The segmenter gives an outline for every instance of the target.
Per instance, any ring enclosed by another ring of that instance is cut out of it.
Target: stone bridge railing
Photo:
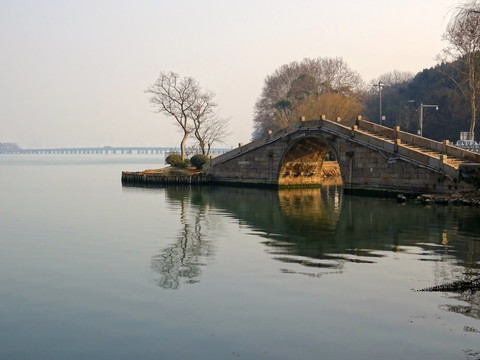
[[[397,127],[392,129],[381,125],[366,121],[361,119],[357,119],[357,125],[360,130],[364,129],[378,135],[384,136],[392,140],[399,139],[402,143],[414,145],[440,153],[451,157],[473,162],[476,163],[480,163],[480,154],[464,149],[458,147],[450,144],[448,140],[440,142],[402,131]]]
[[[471,187],[465,183],[460,184],[462,168],[468,164],[468,176],[479,178],[480,154],[475,153],[450,145],[448,141],[439,142],[401,131],[398,127],[393,129],[365,121],[359,117],[354,126],[347,126],[338,121],[331,121],[322,116],[321,120],[301,121],[278,132],[270,133],[262,138],[232,150],[213,159],[204,171],[216,181],[231,183],[249,183],[287,186],[305,184],[314,184],[317,180],[323,159],[318,158],[326,149],[334,152],[340,167],[345,187],[376,190],[380,189],[442,192]],[[316,151],[318,161],[313,155]]]
[[[298,132],[300,128],[315,128],[322,127],[326,133],[329,131],[335,134],[343,134],[349,137],[353,129],[349,127],[331,121],[324,118],[320,120],[302,121],[302,120],[286,128],[280,130],[274,133],[270,132],[266,135],[259,139],[246,144],[240,143],[238,148],[230,150],[230,151],[212,159],[210,163],[211,166],[225,162],[240,156],[246,153],[268,145],[288,136]]]

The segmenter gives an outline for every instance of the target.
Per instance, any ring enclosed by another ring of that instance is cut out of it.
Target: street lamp
[[[435,108],[438,112],[438,105],[430,105],[420,104],[419,119],[419,126],[418,135],[423,136],[423,109],[426,108]]]
[[[384,87],[384,83],[381,81],[379,81],[378,84],[374,84],[374,87],[377,87],[379,91],[379,122],[381,125],[382,121],[382,88]]]

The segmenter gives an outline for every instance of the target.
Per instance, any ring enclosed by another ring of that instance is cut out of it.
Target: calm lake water
[[[480,359],[480,294],[467,292],[459,294],[415,291],[431,286],[480,276],[480,209],[465,207],[422,206],[411,203],[399,205],[396,200],[347,196],[339,188],[281,191],[223,187],[199,188],[173,187],[153,189],[121,187],[121,171],[163,167],[163,155],[0,155],[0,359],[400,359]]]

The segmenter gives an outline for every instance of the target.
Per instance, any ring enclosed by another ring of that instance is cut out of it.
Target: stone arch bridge
[[[237,148],[212,159],[205,171],[215,183],[267,185],[283,187],[310,186],[321,185],[328,177],[324,169],[331,155],[337,161],[344,190],[420,193],[451,193],[456,191],[473,190],[479,182],[480,154],[475,153],[450,145],[448,140],[438,142],[402,131],[397,127],[393,129],[363,120],[359,116],[354,126],[346,126],[340,121],[329,121],[324,116],[319,120],[306,121],[302,120],[287,128]]]

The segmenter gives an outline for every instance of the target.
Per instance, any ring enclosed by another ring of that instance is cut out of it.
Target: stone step
[[[410,149],[411,149],[424,153],[437,159],[440,159],[441,153],[436,151],[432,151],[431,149],[426,149],[418,146],[407,144],[401,144]],[[459,164],[464,163],[465,163],[465,161],[459,158],[451,157],[447,156],[446,160],[444,162],[449,165],[456,169],[458,169]]]
[[[389,137],[386,137],[370,131],[362,129],[360,129],[358,130],[369,135],[380,139],[384,141],[386,141],[392,143],[394,142],[394,139]]]
[[[437,151],[419,146],[415,144],[402,142],[401,145],[407,148],[420,152],[437,159],[440,159],[442,153]],[[447,157],[445,163],[451,166],[456,169],[458,169],[459,164],[465,163],[465,161],[459,158],[451,157]],[[377,134],[373,132],[362,129],[359,130],[370,135],[392,143],[396,140],[395,139],[381,135]]]

